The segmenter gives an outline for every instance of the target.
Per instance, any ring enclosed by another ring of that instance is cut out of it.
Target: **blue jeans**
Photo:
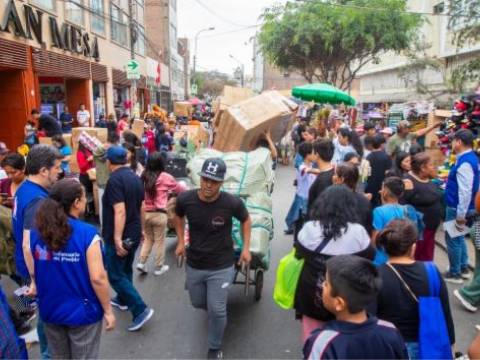
[[[445,234],[447,248],[450,267],[449,271],[453,275],[461,275],[461,271],[468,268],[468,253],[466,244],[464,236],[454,238],[450,238],[450,237],[446,231]],[[456,208],[446,207],[446,217],[445,221],[453,220],[456,219]]]
[[[193,268],[187,265],[186,270],[186,286],[189,293],[192,304],[195,308],[206,310],[208,314],[208,343],[209,349],[220,349],[221,347],[225,328],[227,324],[227,307],[228,291],[233,281],[235,272],[233,266],[224,269],[216,270],[202,270]]]
[[[294,228],[295,223],[300,217],[301,213],[306,214],[307,210],[308,202],[308,200],[303,198],[296,194],[295,195],[295,196],[292,204],[286,217],[285,221],[287,225],[287,230],[293,230]]]
[[[122,257],[117,256],[114,244],[106,243],[105,246],[105,258],[109,281],[112,287],[117,294],[117,300],[123,305],[127,305],[132,314],[134,319],[143,312],[144,312],[147,307],[140,295],[133,285],[133,265],[136,249],[138,248],[138,244],[129,251],[128,255],[122,258]]]
[[[419,357],[419,344],[416,342],[406,342],[405,344],[407,349],[408,355],[410,360],[417,360]]]
[[[42,360],[46,360],[51,359],[50,350],[49,352],[47,340],[45,333],[44,327],[44,323],[39,316],[38,318],[37,325],[37,332],[39,340],[40,348],[40,355]]]

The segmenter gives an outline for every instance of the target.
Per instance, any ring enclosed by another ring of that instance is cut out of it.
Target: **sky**
[[[196,34],[203,29],[215,27],[215,30],[204,32],[198,36],[197,59],[197,70],[201,71],[210,70],[217,70],[231,75],[240,63],[244,64],[247,76],[253,74],[253,45],[252,38],[260,28],[253,26],[259,23],[259,18],[265,8],[286,0],[177,0],[177,32],[179,37],[189,37],[192,57],[191,62],[193,67],[194,39]],[[232,59],[230,55],[234,56],[238,61]]]

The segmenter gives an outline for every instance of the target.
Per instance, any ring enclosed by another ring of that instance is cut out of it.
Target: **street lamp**
[[[196,70],[197,52],[197,48],[198,38],[199,36],[202,32],[213,31],[215,30],[215,27],[208,27],[210,28],[206,28],[199,31],[197,33],[195,36],[194,50],[193,69],[193,75],[195,78],[196,74]]]
[[[241,85],[243,89],[244,85],[245,72],[245,68],[244,64],[232,55],[230,53],[229,57],[236,61],[241,67]]]

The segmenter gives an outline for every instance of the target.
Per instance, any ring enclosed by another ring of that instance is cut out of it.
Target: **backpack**
[[[387,262],[387,265],[394,273],[414,300],[418,303],[419,319],[419,333],[418,337],[419,351],[419,359],[453,359],[449,336],[442,305],[440,299],[440,278],[436,266],[431,262],[425,262],[424,265],[428,276],[429,292],[429,296],[417,297],[394,267]]]

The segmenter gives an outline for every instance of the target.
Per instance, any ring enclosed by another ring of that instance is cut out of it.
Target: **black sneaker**
[[[294,234],[294,230],[286,229],[288,230],[284,230],[284,234],[287,235],[292,235]]]
[[[457,284],[461,284],[463,283],[463,279],[461,275],[455,275],[448,271],[443,274],[444,280],[447,282]]]
[[[223,359],[223,352],[219,349],[209,349],[207,356],[207,359]]]
[[[470,280],[472,278],[472,274],[468,268],[464,268],[463,270],[462,268],[461,275],[462,279],[466,280]]]

